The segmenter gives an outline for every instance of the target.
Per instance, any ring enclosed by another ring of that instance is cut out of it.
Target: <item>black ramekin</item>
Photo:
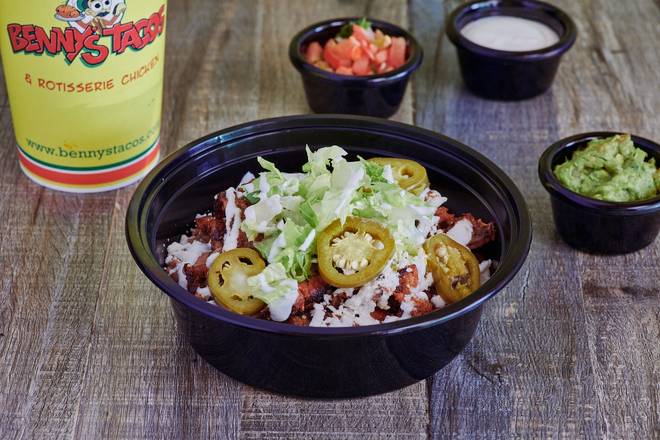
[[[139,267],[154,284],[170,297],[177,325],[200,355],[221,371],[247,384],[286,394],[322,397],[360,396],[390,391],[426,378],[451,361],[469,342],[478,324],[483,303],[507,285],[523,264],[530,246],[531,225],[524,199],[512,181],[494,164],[477,152],[453,140],[426,130],[381,119],[342,115],[307,115],[262,120],[226,129],[196,141],[165,158],[139,185],[128,208],[126,226],[128,245]],[[424,316],[393,323],[353,328],[324,328],[300,327],[238,315],[195,298],[171,279],[162,268],[168,240],[188,230],[196,214],[211,208],[214,194],[229,186],[235,186],[245,172],[259,170],[256,159],[260,154],[286,171],[296,171],[306,160],[305,147],[317,147],[337,144],[347,149],[352,156],[400,156],[415,159],[427,168],[432,185],[449,198],[447,205],[454,213],[471,212],[475,215],[496,222],[499,239],[482,249],[485,256],[498,261],[496,270],[488,282],[464,300]]]
[[[467,87],[475,94],[488,99],[505,100],[519,100],[534,97],[549,89],[553,81],[562,55],[574,44],[577,33],[576,26],[570,17],[557,7],[539,1],[529,0],[481,0],[464,4],[455,9],[448,18],[446,24],[446,32],[450,40],[456,47],[462,78]],[[539,50],[519,52],[496,50],[477,45],[463,36],[460,31],[466,24],[480,18],[496,15],[504,15],[536,20],[550,26],[559,36],[559,40],[556,44]]]
[[[575,150],[586,146],[587,142],[593,139],[610,137],[621,133],[611,132],[592,132],[576,135],[560,140],[551,146],[544,152],[539,161],[538,171],[541,182],[550,195],[554,221],[559,234],[566,243],[579,250],[600,254],[622,254],[636,251],[645,247],[654,241],[660,229],[660,196],[641,201],[625,203],[603,201],[586,197],[572,191],[563,186],[555,176],[553,171],[554,167],[569,158]],[[651,157],[655,157],[656,163],[660,163],[660,144],[637,136],[631,136],[635,146],[646,151]]]
[[[346,23],[359,20],[358,16],[352,18],[339,18],[316,23],[300,31],[292,40],[289,47],[289,58],[296,69],[300,72],[307,100],[310,107],[315,113],[336,113],[353,114],[382,117],[386,118],[392,116],[398,109],[403,98],[410,75],[420,66],[423,56],[422,48],[411,34],[396,25],[379,20],[369,19],[374,29],[379,29],[392,36],[403,36],[408,44],[406,64],[390,72],[366,76],[354,76],[340,75],[317,68],[305,60],[304,51],[310,43],[316,41],[323,45],[328,39],[333,38]]]

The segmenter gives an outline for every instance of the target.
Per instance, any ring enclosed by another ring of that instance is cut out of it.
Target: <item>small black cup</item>
[[[660,196],[640,201],[623,203],[598,200],[583,196],[564,187],[555,176],[553,170],[555,166],[565,161],[576,150],[584,147],[590,140],[610,137],[620,133],[610,132],[591,132],[573,136],[560,140],[548,148],[540,158],[538,170],[540,180],[550,195],[554,222],[561,238],[572,247],[587,252],[601,254],[622,254],[636,251],[645,247],[654,241],[660,229]],[[655,157],[656,163],[660,163],[660,145],[652,141],[636,136],[631,136],[635,146],[647,152],[651,157]]]
[[[315,113],[339,113],[364,115],[388,118],[393,115],[398,109],[403,98],[410,75],[420,66],[423,58],[423,52],[421,47],[410,33],[399,27],[383,21],[369,19],[374,29],[378,29],[391,36],[404,37],[408,44],[406,63],[398,68],[387,73],[364,76],[354,76],[340,75],[320,69],[307,62],[304,56],[305,49],[312,42],[316,41],[323,45],[329,39],[334,37],[346,23],[360,19],[355,18],[340,18],[316,23],[302,30],[292,39],[289,49],[289,58],[296,69],[300,72],[309,106]]]
[[[519,100],[534,97],[549,89],[554,79],[561,57],[575,42],[577,31],[574,23],[570,17],[557,7],[536,0],[479,0],[462,5],[454,10],[446,21],[446,33],[452,43],[456,46],[462,78],[467,87],[475,94],[488,99],[503,100]],[[496,50],[477,45],[463,36],[459,31],[467,24],[480,18],[495,16],[511,16],[533,20],[546,24],[559,35],[559,41],[551,46],[537,50],[520,52]]]

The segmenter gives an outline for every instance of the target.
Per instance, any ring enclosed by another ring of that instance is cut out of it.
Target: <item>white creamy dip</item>
[[[551,46],[559,41],[559,35],[551,28],[545,24],[538,21],[512,16],[489,16],[472,21],[463,27],[460,32],[465,38],[478,45],[492,49],[519,52],[537,50]]]

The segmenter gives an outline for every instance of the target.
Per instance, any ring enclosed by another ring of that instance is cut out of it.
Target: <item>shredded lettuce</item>
[[[249,240],[254,240],[258,234],[266,234],[275,230],[275,225],[273,221],[282,211],[282,205],[280,200],[280,196],[276,195],[275,196],[262,198],[257,203],[246,208],[244,212],[245,218],[241,225],[241,229],[245,232]]]
[[[302,167],[303,173],[284,173],[272,163],[259,157],[259,162],[264,170],[253,182],[254,191],[247,196],[257,202],[245,210],[245,219],[241,227],[251,241],[260,233],[265,237],[254,245],[268,263],[265,273],[261,278],[254,277],[252,282],[259,290],[256,296],[267,302],[291,293],[293,283],[310,278],[312,261],[316,254],[315,235],[337,218],[343,222],[350,214],[376,220],[387,227],[395,238],[395,255],[417,255],[426,236],[416,227],[421,222],[428,222],[436,207],[417,196],[400,188],[393,179],[391,167],[364,160],[346,161],[346,151],[336,145],[313,151],[307,147],[307,163]]]
[[[257,275],[247,279],[247,283],[251,290],[252,295],[268,304],[272,320],[283,321],[287,319],[298,294],[298,283],[293,279],[288,277],[287,272],[283,265],[279,263],[274,263],[267,266],[262,272]]]

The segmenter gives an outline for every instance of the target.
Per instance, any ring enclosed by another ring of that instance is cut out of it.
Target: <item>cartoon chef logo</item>
[[[122,22],[127,8],[125,0],[68,0],[55,8],[55,19],[66,22],[68,26],[54,26],[49,28],[35,24],[9,23],[6,28],[13,53],[38,54],[46,53],[54,55],[63,53],[67,62],[71,65],[78,56],[86,66],[95,66],[105,62],[110,55],[121,55],[128,49],[139,51],[152,43],[163,34],[165,25],[165,4],[148,16],[127,22]]]
[[[124,0],[68,0],[67,3],[57,6],[55,10],[55,18],[68,23],[72,27],[83,33],[91,27],[93,31],[98,32],[104,29],[109,28],[120,22],[127,8]]]

